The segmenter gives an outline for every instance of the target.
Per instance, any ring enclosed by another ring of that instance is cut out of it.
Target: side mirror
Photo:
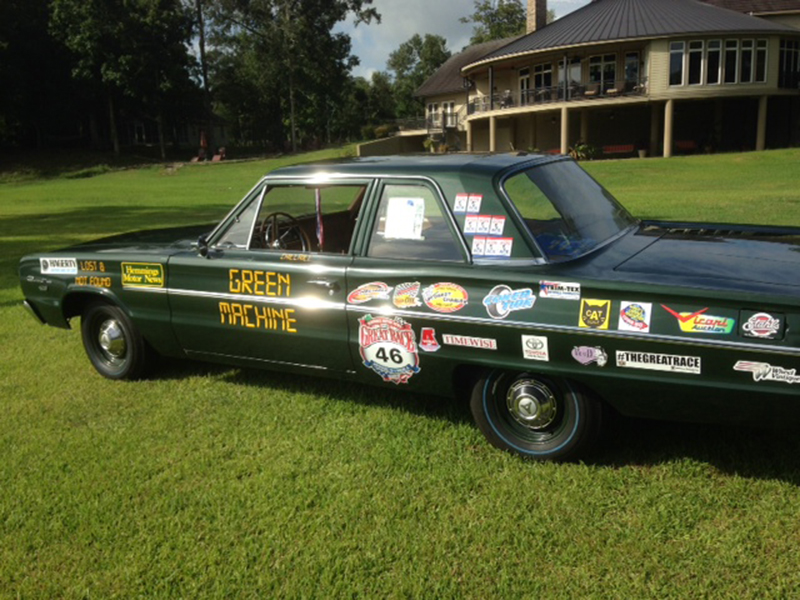
[[[207,257],[209,252],[208,242],[205,237],[205,235],[201,235],[198,239],[197,244],[198,253],[203,257]]]

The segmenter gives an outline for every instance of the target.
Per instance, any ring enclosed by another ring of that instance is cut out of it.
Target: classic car
[[[115,380],[144,377],[157,354],[323,375],[392,388],[468,398],[476,424],[492,445],[530,459],[574,459],[585,453],[600,431],[605,411],[650,418],[705,421],[738,420],[761,425],[790,418],[800,403],[800,229],[644,221],[634,218],[571,158],[517,154],[374,158],[282,168],[263,177],[219,224],[199,232],[167,230],[122,235],[21,259],[20,276],[27,309],[42,323],[65,328],[78,316],[87,357],[101,375]]]

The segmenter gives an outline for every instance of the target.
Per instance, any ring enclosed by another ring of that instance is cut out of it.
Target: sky
[[[426,33],[440,35],[446,39],[448,49],[453,53],[457,53],[468,44],[474,24],[459,23],[459,17],[471,15],[474,10],[474,0],[373,0],[372,6],[377,9],[382,18],[381,24],[360,25],[354,26],[352,20],[340,23],[335,30],[349,34],[352,41],[352,54],[360,58],[360,65],[353,70],[353,75],[370,79],[372,72],[385,70],[389,54],[418,32],[423,38]],[[548,8],[554,9],[557,19],[586,4],[590,0],[549,0]]]

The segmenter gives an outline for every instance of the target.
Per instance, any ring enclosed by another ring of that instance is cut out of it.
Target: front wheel
[[[151,351],[135,325],[124,311],[118,307],[107,303],[95,303],[88,306],[81,316],[81,327],[83,344],[90,361],[98,372],[106,378],[118,380],[131,380],[140,378],[148,371]]]
[[[541,377],[537,375],[492,371],[480,378],[473,388],[471,399],[471,411],[478,427],[490,443],[496,447],[529,459],[544,460],[575,460],[596,440],[601,427],[602,407],[601,402],[577,388],[574,384],[562,379]]]

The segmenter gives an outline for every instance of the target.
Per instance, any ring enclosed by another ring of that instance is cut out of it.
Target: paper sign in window
[[[384,239],[398,239],[421,240],[425,211],[425,202],[423,198],[395,197],[389,199],[386,215],[385,230]]]

